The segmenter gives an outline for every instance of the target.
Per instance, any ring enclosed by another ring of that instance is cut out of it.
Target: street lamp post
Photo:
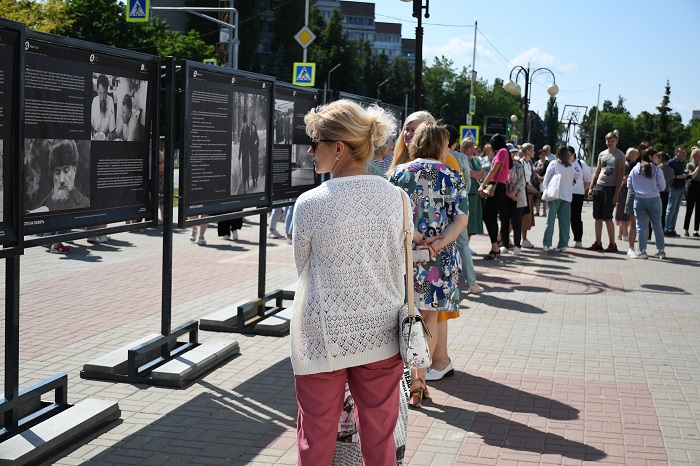
[[[425,5],[423,5],[423,0],[400,0],[404,2],[413,2],[413,12],[412,16],[417,19],[416,34],[415,56],[414,97],[414,111],[422,110],[422,54],[423,38],[422,15],[422,10],[425,9],[425,19],[429,18],[429,0],[425,0]]]
[[[520,95],[521,89],[517,82],[520,76],[523,75],[525,80],[524,100],[524,115],[523,126],[525,134],[524,139],[525,143],[529,141],[530,129],[528,125],[529,113],[529,106],[530,100],[532,79],[539,73],[550,73],[552,83],[547,88],[547,93],[551,96],[555,96],[559,91],[554,74],[549,68],[538,68],[531,71],[529,64],[527,68],[520,66],[516,66],[511,70],[509,78],[503,85],[503,89],[507,92],[515,96]],[[515,80],[512,79],[515,71]]]
[[[331,90],[330,81],[331,77],[331,73],[341,66],[341,64],[339,63],[329,70],[327,77],[327,81],[326,83],[328,92],[332,92]],[[326,94],[324,91],[324,99],[327,103],[328,99]],[[331,96],[332,98],[332,93]]]
[[[450,103],[445,103],[447,104],[442,105],[440,109],[440,117],[442,120],[443,116],[443,110],[450,105],[448,104]]]
[[[512,123],[511,132],[511,138],[514,133],[517,137],[518,130],[517,129],[517,125],[518,119],[517,115],[513,114],[514,115],[511,115],[510,119]],[[517,143],[517,139],[516,138],[515,143]]]
[[[380,99],[380,91],[381,87],[389,81],[390,81],[390,78],[387,78],[378,85],[377,92],[377,101],[381,100]]]

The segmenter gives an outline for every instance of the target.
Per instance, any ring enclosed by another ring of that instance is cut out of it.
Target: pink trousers
[[[295,385],[298,404],[297,434],[298,440],[298,465],[303,466],[319,466],[330,465],[334,455],[338,429],[338,424],[344,402],[345,384],[347,380],[355,405],[355,414],[360,440],[363,464],[369,466],[396,466],[396,449],[393,434],[398,417],[399,405],[399,384],[403,371],[403,364],[399,354],[378,362],[325,373],[295,376]]]

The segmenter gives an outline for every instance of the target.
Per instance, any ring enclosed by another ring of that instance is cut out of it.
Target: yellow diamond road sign
[[[299,44],[305,49],[314,41],[316,37],[314,33],[307,27],[309,26],[304,26],[294,37]]]

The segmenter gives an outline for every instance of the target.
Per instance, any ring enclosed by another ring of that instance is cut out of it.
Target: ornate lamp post
[[[415,52],[414,103],[414,111],[422,110],[422,54],[423,38],[422,15],[422,10],[425,9],[425,18],[429,18],[429,0],[425,0],[425,5],[423,5],[423,0],[400,0],[404,2],[413,2],[413,17],[417,19]]]
[[[512,123],[511,131],[511,135],[510,136],[516,135],[516,137],[518,132],[517,125],[518,119],[517,115],[513,114],[514,115],[511,115],[510,119]],[[515,142],[517,143],[517,138]]]
[[[527,69],[521,66],[517,66],[512,69],[510,73],[509,78],[503,85],[503,89],[507,92],[515,96],[519,96],[522,88],[517,83],[521,75],[524,77],[525,82],[524,118],[523,122],[524,130],[524,142],[529,141],[529,129],[528,125],[529,113],[529,107],[531,92],[531,87],[532,79],[539,73],[549,73],[547,80],[552,82],[547,88],[547,92],[550,96],[554,96],[558,93],[559,89],[556,83],[556,79],[553,72],[547,68],[538,68],[531,71],[528,63]],[[513,80],[513,74],[515,71],[515,80]]]

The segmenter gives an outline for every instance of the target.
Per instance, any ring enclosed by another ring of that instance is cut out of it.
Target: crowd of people
[[[618,149],[618,133],[606,134],[606,150],[600,153],[592,170],[570,145],[552,151],[548,145],[536,151],[530,142],[519,146],[495,134],[480,152],[471,139],[460,141],[456,128],[438,123],[430,113],[421,110],[408,116],[394,139],[388,116],[380,107],[365,108],[344,99],[314,109],[304,118],[311,141],[309,152],[317,173],[331,173],[331,179],[300,196],[291,213],[292,225],[287,227],[300,280],[294,303],[291,331],[291,355],[297,393],[299,464],[329,464],[333,456],[338,420],[343,404],[346,382],[354,399],[363,464],[396,464],[393,430],[399,415],[396,385],[401,375],[396,316],[405,299],[402,244],[402,196],[407,194],[412,211],[414,251],[428,250],[427,256],[413,263],[414,304],[427,324],[431,367],[411,370],[410,404],[419,409],[430,396],[427,383],[455,374],[447,349],[448,321],[459,316],[461,273],[468,294],[485,292],[477,283],[469,237],[487,232],[491,248],[482,260],[497,260],[504,254],[521,255],[522,249],[536,247],[528,235],[541,211],[546,227],[542,240],[542,252],[567,252],[573,235],[573,248],[583,248],[584,221],[582,211],[586,195],[592,200],[595,241],[587,250],[617,252],[614,221],[619,226],[619,240],[627,242],[630,258],[647,258],[647,245],[653,230],[658,258],[665,258],[664,236],[674,236],[680,201],[687,187],[687,211],[683,234],[690,236],[690,221],[695,211],[694,236],[700,236],[700,149],[692,148],[692,162],[684,167],[685,150],[678,148],[672,160],[645,141],[625,154]],[[269,237],[282,239],[273,220]],[[608,234],[608,247],[602,247],[603,224]],[[552,243],[556,224],[558,232],[557,244]]]

